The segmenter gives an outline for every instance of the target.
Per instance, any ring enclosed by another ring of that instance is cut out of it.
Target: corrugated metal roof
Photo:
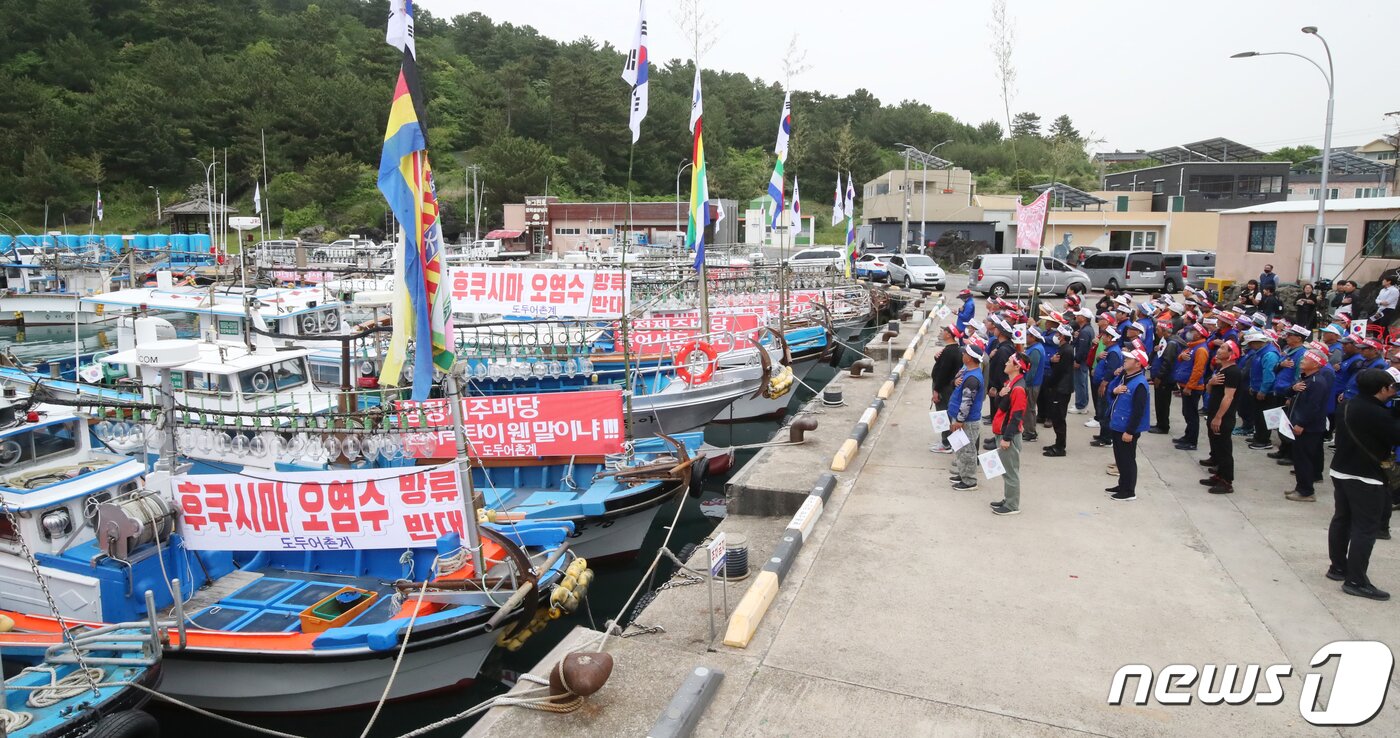
[[[1327,199],[1325,209],[1329,212],[1342,212],[1376,210],[1400,210],[1400,195],[1380,198],[1361,198]],[[1293,201],[1282,201],[1247,207],[1219,211],[1223,214],[1301,213],[1318,211],[1318,200],[1295,200]]]

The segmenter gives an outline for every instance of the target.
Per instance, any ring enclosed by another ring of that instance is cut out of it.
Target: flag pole
[[[632,439],[634,430],[633,409],[633,396],[634,386],[630,367],[629,312],[625,298],[620,311],[619,332],[623,350],[623,373],[625,409],[625,427],[627,436]],[[628,243],[632,226],[633,168],[635,141],[629,147],[629,155],[627,181],[627,194],[628,202],[626,226],[623,238],[623,250],[620,261],[620,266],[624,287],[627,283],[627,269]]]

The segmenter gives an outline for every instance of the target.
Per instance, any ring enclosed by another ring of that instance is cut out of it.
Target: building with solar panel
[[[1356,152],[1357,146],[1333,150],[1330,155],[1327,199],[1354,198],[1362,199],[1386,197],[1395,193],[1395,171],[1394,160],[1382,160]],[[1293,165],[1290,175],[1288,200],[1316,200],[1319,192],[1322,156],[1316,156]]]
[[[1105,175],[1102,179],[1102,189],[1111,192],[1152,192],[1152,212],[1212,212],[1287,200],[1290,180],[1290,163],[1265,161],[1266,153],[1229,139],[1214,138],[1148,151],[1147,155],[1157,165]]]

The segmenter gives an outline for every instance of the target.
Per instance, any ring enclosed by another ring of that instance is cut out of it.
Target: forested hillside
[[[291,231],[318,223],[340,232],[383,224],[385,209],[373,183],[399,56],[383,42],[386,2],[359,0],[0,0],[0,232],[41,224],[47,201],[50,221],[87,222],[95,189],[101,187],[110,227],[151,228],[157,187],[167,205],[201,191],[210,151],[227,152],[230,199],[247,214],[261,168],[260,133],[265,131],[273,219]],[[462,210],[464,164],[479,164],[492,223],[500,219],[500,204],[543,192],[580,199],[624,198],[628,167],[627,91],[621,79],[622,53],[610,44],[587,40],[560,44],[530,28],[496,23],[479,12],[446,20],[419,11],[416,39],[426,95],[433,160],[450,227]],[[804,181],[809,212],[830,197],[836,171],[850,169],[861,182],[897,164],[896,141],[927,149],[950,139],[937,153],[975,172],[984,191],[1009,191],[1052,178],[1092,187],[1094,179],[1081,135],[1066,116],[1042,130],[1037,114],[1019,114],[1010,139],[999,122],[966,123],[956,118],[957,100],[939,101],[944,113],[916,100],[928,91],[911,88],[906,101],[884,104],[862,89],[841,97],[803,89],[793,94],[794,131],[787,170]],[[777,83],[735,72],[704,72],[707,152],[713,196],[748,199],[764,192],[783,92]],[[653,67],[648,117],[635,152],[634,189],[639,198],[674,198],[677,167],[689,154],[688,114],[693,68],[676,50],[654,49]]]

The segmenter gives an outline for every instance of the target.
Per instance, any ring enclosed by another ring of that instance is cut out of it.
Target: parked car
[[[987,254],[974,258],[968,289],[989,296],[1001,297],[1011,294],[1027,294],[1036,283],[1037,257],[1040,261],[1040,293],[1045,295],[1066,293],[1072,284],[1086,291],[1091,283],[1089,275],[1061,260],[1050,257],[1041,257],[1007,254]]]
[[[872,253],[867,253],[856,259],[854,270],[856,278],[866,278],[874,280],[888,280],[889,274],[887,267],[887,261],[890,257],[884,254]]]
[[[929,288],[942,291],[946,285],[946,275],[943,270],[931,257],[921,254],[900,254],[885,257],[888,271],[888,279],[891,284],[898,284],[907,288],[914,287]]]
[[[1216,253],[1205,251],[1184,251],[1185,259],[1183,276],[1186,285],[1198,289],[1204,289],[1206,279],[1214,277],[1216,260]]]
[[[793,254],[787,261],[788,265],[797,270],[820,270],[830,268],[841,268],[844,264],[844,255],[841,249],[826,247],[814,247],[801,250]]]
[[[1166,289],[1166,276],[1163,253],[1158,251],[1139,250],[1135,251],[1110,251],[1091,255],[1085,262],[1083,271],[1088,274],[1094,289],[1112,288],[1127,291],[1160,291]]]

